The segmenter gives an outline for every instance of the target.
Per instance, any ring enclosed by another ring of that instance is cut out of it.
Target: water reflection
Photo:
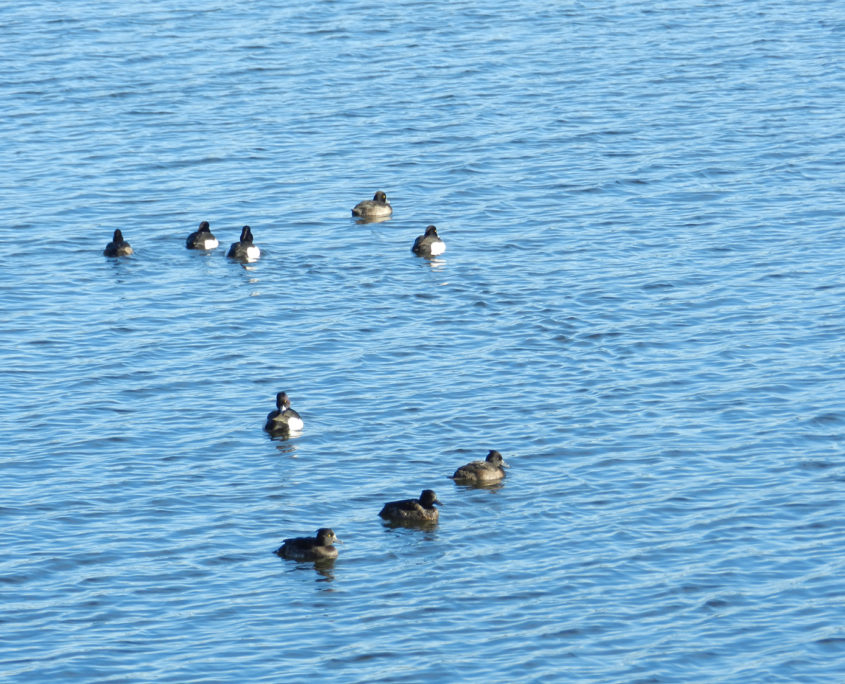
[[[476,490],[481,489],[496,492],[502,489],[504,485],[504,481],[502,480],[486,483],[459,482],[455,482],[455,486],[459,489],[470,490]]]
[[[249,284],[257,284],[260,280],[253,274],[257,274],[257,267],[255,264],[259,259],[245,260],[247,259],[235,259],[229,258],[228,260],[237,265],[244,271],[244,275],[248,276],[245,281]]]
[[[435,530],[439,521],[392,520],[382,520],[384,527],[388,530],[393,530],[401,528],[417,529],[427,531],[431,531]]]
[[[334,581],[335,577],[333,572],[334,568],[335,559],[326,559],[317,561],[297,561],[294,572],[303,572],[312,570],[319,576],[314,580],[317,582],[328,583]],[[291,562],[284,558],[281,560]]]
[[[126,273],[125,268],[128,268],[127,264],[128,264],[135,260],[135,254],[132,255],[124,256],[118,258],[112,257],[105,257],[104,259],[107,263],[111,271],[114,278],[114,282],[118,284],[123,284],[127,282],[125,278]]]
[[[288,455],[292,458],[298,458],[296,453],[297,449],[296,445],[285,440],[280,440],[276,447],[280,454],[284,454]]]
[[[313,563],[313,569],[320,577],[315,581],[320,582],[331,582],[335,579],[333,571],[334,567],[334,559],[329,560],[319,561]]]
[[[299,437],[303,434],[303,430],[295,430],[286,427],[280,427],[271,431],[266,431],[272,441],[280,441],[280,442]]]
[[[384,222],[390,220],[391,216],[383,216],[381,217],[357,217],[355,221],[356,224],[360,224],[379,223]]]
[[[261,282],[258,276],[258,271],[257,266],[251,265],[259,259],[241,259],[227,258],[227,260],[239,266],[241,270],[244,283],[253,288],[249,293],[250,297],[260,296],[261,292],[257,289],[257,285]]]
[[[419,539],[421,534],[422,539],[427,542],[432,542],[437,540],[438,534],[438,527],[437,523],[417,524],[389,522],[384,521],[383,529],[386,534],[405,536],[403,535],[414,535],[414,539]]]

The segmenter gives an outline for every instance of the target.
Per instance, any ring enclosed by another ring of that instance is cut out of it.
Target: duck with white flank
[[[293,433],[299,433],[303,428],[304,424],[302,419],[298,413],[290,407],[291,403],[289,398],[285,392],[279,392],[276,397],[276,410],[272,411],[268,414],[264,429],[273,436],[279,436],[286,437]]]
[[[442,239],[438,236],[436,227],[433,225],[428,225],[424,234],[417,237],[411,249],[416,255],[428,258],[439,255],[445,252],[446,248],[445,244]]]
[[[253,261],[259,258],[260,254],[260,249],[253,244],[253,237],[250,226],[246,225],[242,229],[239,241],[232,244],[226,257],[243,261]]]
[[[198,230],[190,234],[186,240],[186,246],[188,249],[209,250],[216,248],[219,244],[215,236],[211,233],[208,221],[202,221],[199,225]]]

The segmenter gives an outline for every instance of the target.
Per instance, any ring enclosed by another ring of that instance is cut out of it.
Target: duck
[[[188,249],[209,250],[216,248],[219,244],[215,236],[211,233],[208,221],[202,221],[199,225],[198,230],[190,234],[186,240],[186,246]]]
[[[506,474],[504,468],[510,467],[504,460],[500,452],[491,449],[484,461],[477,460],[469,463],[458,468],[452,477],[457,482],[474,484],[491,483],[501,480]]]
[[[301,561],[313,561],[332,560],[337,558],[338,552],[333,543],[342,543],[336,536],[333,530],[329,528],[319,528],[316,533],[315,537],[304,537],[285,539],[282,544],[275,552],[279,557]]]
[[[227,257],[244,261],[252,261],[258,259],[260,255],[260,249],[253,244],[253,237],[250,226],[246,225],[242,229],[239,242],[233,243],[227,253]]]
[[[120,229],[116,229],[113,234],[113,238],[111,242],[107,244],[103,252],[104,256],[112,257],[127,256],[133,254],[133,250],[130,244],[124,240],[122,233]]]
[[[387,198],[386,194],[382,191],[377,191],[372,200],[364,200],[355,205],[352,209],[352,215],[367,218],[387,217],[391,215],[393,210]]]
[[[302,430],[304,424],[302,419],[296,411],[290,408],[291,402],[285,391],[276,394],[276,403],[277,409],[269,413],[264,427],[264,430],[274,435],[288,435],[292,432],[298,432]]]
[[[422,491],[419,499],[411,499],[389,502],[385,504],[378,515],[384,519],[395,523],[430,524],[437,523],[439,518],[439,512],[434,504],[442,505],[434,491],[427,489]]]
[[[433,224],[426,227],[424,234],[417,237],[411,249],[417,256],[428,257],[437,256],[445,252],[446,248],[445,244],[438,235],[436,227]]]

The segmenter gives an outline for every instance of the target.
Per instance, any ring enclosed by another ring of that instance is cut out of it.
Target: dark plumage
[[[186,240],[186,247],[190,249],[207,250],[216,248],[219,243],[215,236],[211,233],[208,221],[202,221],[199,225],[198,230],[190,234]]]
[[[467,483],[488,483],[497,481],[503,478],[506,474],[504,469],[509,467],[499,452],[491,449],[484,461],[474,461],[458,468],[452,477],[458,482]]]
[[[445,244],[438,235],[435,225],[428,225],[424,234],[416,238],[411,249],[417,256],[427,257],[436,256],[442,254],[446,249]]]
[[[276,410],[270,412],[265,423],[264,430],[275,436],[287,436],[292,432],[297,432],[302,430],[304,424],[299,414],[294,410],[290,408],[291,403],[286,392],[279,392],[276,397]]]
[[[331,560],[337,558],[338,552],[333,543],[340,542],[331,528],[319,528],[316,533],[315,537],[304,537],[287,539],[283,540],[282,546],[274,552],[281,557],[301,561],[310,561]]]
[[[366,218],[385,217],[392,215],[392,207],[387,199],[386,194],[381,191],[377,191],[372,200],[365,200],[358,203],[352,209],[352,215]]]
[[[227,257],[244,261],[249,261],[257,259],[260,255],[260,251],[258,247],[253,244],[253,237],[250,226],[246,225],[242,229],[239,242],[233,243],[227,253]]]
[[[440,514],[434,504],[442,504],[437,498],[435,492],[427,489],[422,491],[419,499],[412,499],[390,502],[386,503],[378,515],[386,520],[397,523],[437,523]]]
[[[132,254],[133,250],[129,243],[124,240],[121,230],[116,229],[113,234],[113,238],[111,242],[107,244],[103,252],[104,256],[112,257],[127,256]]]

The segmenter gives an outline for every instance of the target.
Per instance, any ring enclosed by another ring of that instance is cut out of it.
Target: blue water
[[[487,0],[364,2],[8,3],[0,7],[0,237],[2,457],[0,461],[0,680],[11,682],[455,682],[842,682],[845,669],[845,211],[845,9],[840,2],[752,0],[746,2],[500,3]],[[376,515],[385,501],[414,496],[431,487],[444,503],[436,530],[390,529]],[[331,526],[345,543],[331,568],[283,560],[272,554],[284,537],[307,535]],[[493,448],[513,465],[501,488],[457,487],[447,475]],[[279,390],[286,390],[306,424],[300,437],[271,441],[261,428]],[[383,223],[355,224],[348,209],[380,189],[388,193],[395,215]],[[263,257],[249,266],[224,259],[244,224],[250,224]],[[433,262],[413,257],[409,246],[432,222],[448,248]],[[184,238],[206,219],[222,245],[208,254],[185,250]],[[101,254],[118,227],[136,253],[118,261]]]

